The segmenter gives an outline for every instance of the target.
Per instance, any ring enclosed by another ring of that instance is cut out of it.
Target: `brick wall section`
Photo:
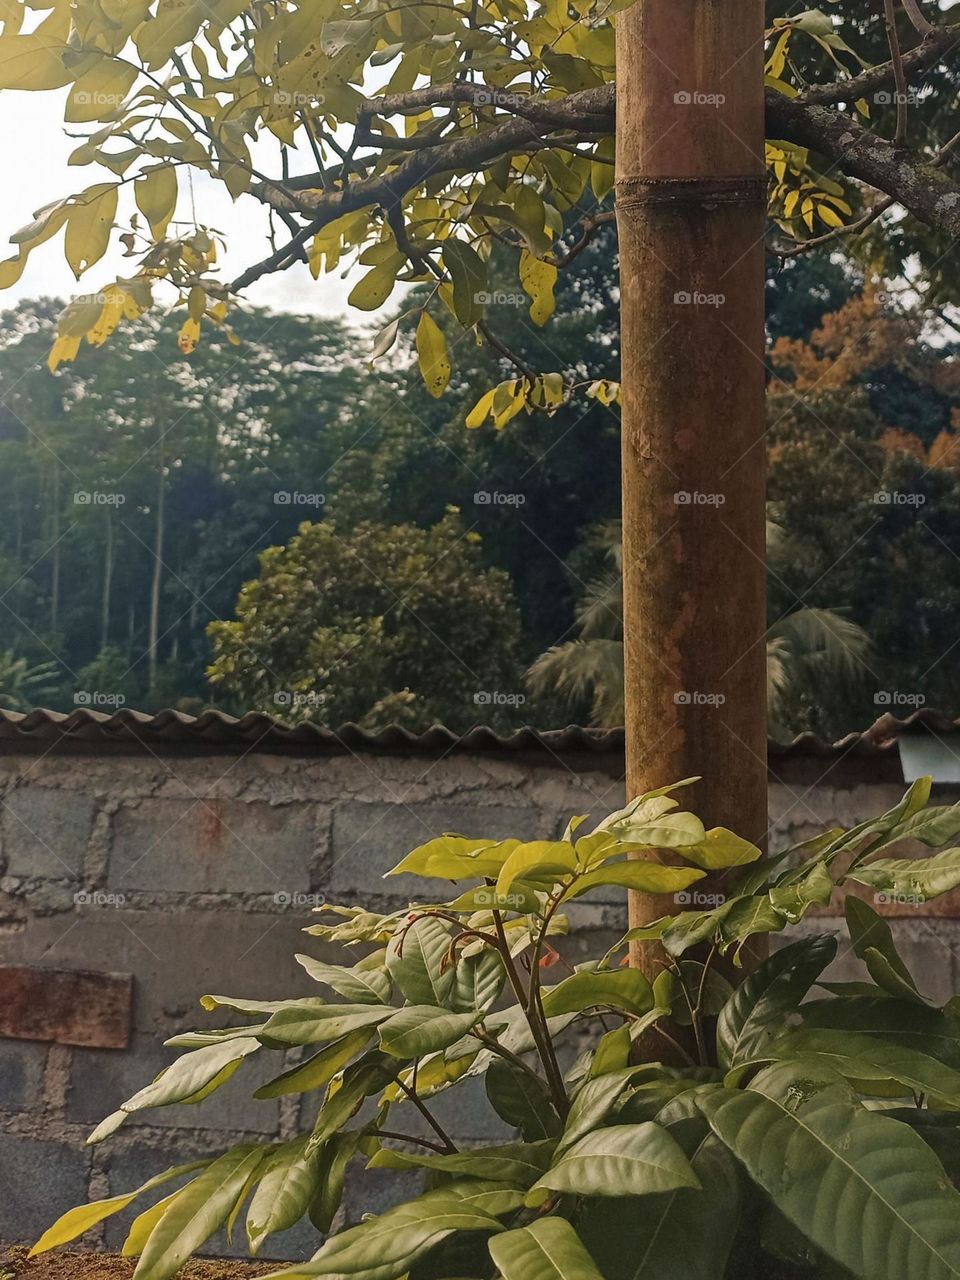
[[[241,1140],[290,1137],[310,1123],[316,1101],[253,1102],[254,1084],[284,1068],[279,1055],[265,1051],[250,1061],[224,1089],[201,1106],[164,1109],[132,1121],[100,1148],[83,1145],[90,1128],[172,1059],[161,1040],[192,1025],[216,1025],[196,1005],[203,992],[261,998],[316,993],[292,956],[300,949],[321,956],[325,950],[301,933],[314,902],[363,900],[378,907],[404,906],[412,884],[379,877],[411,848],[444,829],[494,837],[558,835],[571,813],[604,813],[624,802],[620,761],[577,762],[456,754],[445,757],[354,755],[314,758],[268,755],[164,757],[145,752],[115,757],[7,754],[0,759],[0,963],[134,976],[131,1042],[126,1051],[0,1038],[0,1241],[32,1239],[64,1209],[84,1199],[131,1189],[160,1169]],[[895,780],[846,782],[835,772],[825,781],[771,782],[772,844],[798,840],[827,824],[850,824],[891,804],[903,790]],[[893,921],[908,960],[930,993],[945,996],[957,989],[957,922],[932,918]],[[613,940],[625,923],[621,895],[611,891],[575,906],[574,960]],[[406,1189],[396,1175],[350,1176],[344,1220],[386,1205]],[[479,1088],[443,1110],[456,1137],[473,1142],[493,1135]],[[297,1259],[317,1247],[313,1230],[300,1227],[268,1243],[264,1256]],[[115,1248],[120,1227],[110,1224],[91,1234],[90,1244]],[[243,1252],[242,1230],[232,1246],[217,1239],[210,1252]],[[848,956],[837,972],[854,972]]]

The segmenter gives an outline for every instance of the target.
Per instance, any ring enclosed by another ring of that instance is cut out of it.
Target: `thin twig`
[[[449,1136],[432,1114],[415,1090],[406,1085],[401,1078],[397,1076],[396,1083],[400,1087],[444,1144],[443,1148],[446,1153],[455,1153],[458,1149]]]
[[[896,108],[897,120],[895,140],[896,145],[902,146],[906,143],[908,124],[907,81],[903,63],[896,23],[895,0],[883,0],[885,23],[893,70],[896,93]]]
[[[919,0],[902,0],[903,7],[910,21],[916,30],[924,37],[937,31],[937,27],[924,16],[920,8]]]

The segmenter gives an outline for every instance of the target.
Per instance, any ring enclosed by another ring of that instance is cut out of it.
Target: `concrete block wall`
[[[292,957],[299,950],[323,957],[324,948],[300,932],[319,901],[359,901],[390,910],[405,905],[418,882],[380,877],[411,848],[443,830],[498,837],[557,836],[571,813],[603,814],[624,802],[621,760],[576,761],[451,753],[443,758],[349,754],[319,758],[256,754],[163,756],[145,751],[123,755],[9,754],[0,757],[0,964],[132,975],[134,995],[129,1048],[108,1049],[0,1038],[0,1241],[31,1240],[61,1212],[83,1200],[131,1189],[164,1168],[240,1141],[288,1138],[309,1126],[316,1100],[252,1101],[255,1086],[287,1065],[280,1053],[259,1052],[219,1094],[197,1107],[166,1108],[138,1117],[96,1149],[83,1145],[90,1128],[173,1059],[161,1040],[192,1026],[217,1025],[196,1003],[204,992],[261,999],[316,994],[316,989]],[[894,781],[845,783],[834,775],[820,786],[806,778],[770,784],[774,847],[835,823],[850,824],[893,803],[903,789]],[[921,979],[936,995],[959,988],[953,919],[895,921]],[[583,959],[614,939],[626,923],[621,894],[610,892],[576,905],[570,958]],[[480,1086],[440,1104],[455,1136],[466,1143],[495,1137]],[[404,1178],[351,1172],[343,1217],[348,1223],[404,1193]],[[300,1227],[267,1243],[264,1257],[300,1258],[317,1247],[313,1229]],[[121,1230],[112,1221],[91,1235],[89,1244],[116,1248]],[[232,1244],[218,1238],[209,1252],[243,1252],[242,1229]]]

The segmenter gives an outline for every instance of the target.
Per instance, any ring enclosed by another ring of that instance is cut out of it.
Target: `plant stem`
[[[458,1149],[451,1139],[420,1098],[415,1090],[406,1085],[398,1076],[396,1082],[438,1136],[443,1144],[443,1150],[448,1153],[455,1153]]]
[[[424,1147],[441,1154],[447,1154],[447,1148],[436,1142],[420,1137],[383,1129],[376,1129],[371,1131],[375,1136],[418,1145]]]

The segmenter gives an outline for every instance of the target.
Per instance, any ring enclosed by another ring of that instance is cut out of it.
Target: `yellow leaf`
[[[78,78],[68,96],[64,117],[66,122],[85,122],[107,119],[122,106],[137,76],[136,67],[104,57]]]
[[[465,423],[466,427],[470,429],[479,428],[487,418],[491,410],[495,394],[495,389],[491,389],[482,396],[466,416]]]
[[[181,328],[178,337],[178,345],[182,353],[186,355],[191,355],[200,338],[201,327],[199,321],[189,317]]]
[[[160,165],[144,170],[134,183],[134,197],[139,210],[147,220],[154,240],[162,240],[176,208],[178,189],[176,170],[172,165]]]
[[[118,190],[116,183],[94,185],[89,188],[70,207],[65,240],[65,256],[74,273],[78,278],[101,258],[106,251],[117,210]]]
[[[416,333],[416,346],[420,370],[428,392],[437,399],[442,395],[449,381],[452,368],[443,332],[425,309],[421,314]]]
[[[822,221],[832,228],[842,228],[844,224],[842,219],[833,208],[826,204],[822,203],[818,205],[818,213]]]
[[[376,310],[385,302],[392,292],[396,281],[397,263],[385,263],[375,267],[357,282],[348,297],[348,304],[362,310]]]
[[[558,273],[557,267],[533,256],[525,250],[521,250],[519,273],[521,283],[531,298],[529,313],[535,324],[543,326],[555,310],[554,287]]]
[[[79,350],[81,337],[58,337],[53,344],[47,360],[47,365],[50,372],[55,372],[61,363],[73,361]]]

